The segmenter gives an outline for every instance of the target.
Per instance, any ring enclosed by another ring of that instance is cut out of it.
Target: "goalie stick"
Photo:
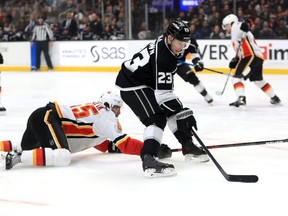
[[[222,148],[235,147],[248,146],[259,145],[272,144],[283,143],[288,142],[288,138],[286,139],[271,140],[261,141],[250,142],[236,143],[224,144],[214,145],[206,146],[206,148],[211,149]],[[179,149],[171,149],[172,152],[178,152],[182,151],[182,148],[177,148]]]
[[[214,157],[210,152],[208,149],[201,140],[193,129],[193,128],[191,129],[193,134],[199,143],[211,159],[223,176],[224,176],[227,181],[234,182],[235,182],[254,183],[258,181],[258,176],[254,175],[235,175],[227,174]]]

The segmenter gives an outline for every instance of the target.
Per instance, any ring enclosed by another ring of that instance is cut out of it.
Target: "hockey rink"
[[[67,167],[26,167],[20,164],[8,171],[0,169],[0,216],[29,215],[116,215],[135,216],[139,215],[220,216],[264,216],[269,215],[288,216],[287,200],[288,188],[288,143],[251,146],[210,149],[210,151],[226,172],[230,174],[247,174],[257,175],[260,180],[256,183],[238,183],[226,181],[212,161],[202,164],[186,164],[182,153],[177,152],[164,161],[174,164],[178,175],[172,177],[154,178],[144,177],[139,156],[116,154],[103,154],[93,148],[73,155],[71,164]],[[185,105],[193,110],[198,124],[197,134],[207,146],[211,145],[281,139],[288,139],[288,75],[264,75],[265,80],[269,82],[282,102],[282,106],[271,105],[268,97],[253,84],[245,81],[247,102],[246,109],[238,109],[227,105],[237,99],[230,81],[223,96],[216,95],[215,91],[222,91],[227,76],[217,74],[197,73],[214,100],[213,105],[208,105],[190,84],[186,83],[179,77],[175,75],[175,92]],[[37,108],[45,105],[50,101],[72,105],[96,101],[102,93],[108,90],[119,91],[113,86],[117,73],[51,72],[12,73],[2,72],[2,103],[7,109],[6,115],[0,116],[0,140],[10,140],[16,144],[20,142],[29,115]],[[144,127],[125,104],[119,119],[125,133],[142,140]],[[174,148],[181,147],[166,126],[163,142]]]

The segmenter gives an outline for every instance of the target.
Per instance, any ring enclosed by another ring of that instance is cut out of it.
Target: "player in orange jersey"
[[[236,94],[238,97],[237,101],[230,104],[230,106],[240,107],[242,106],[246,106],[246,100],[245,91],[244,87],[243,80],[249,79],[250,81],[255,83],[258,88],[259,88],[270,97],[270,104],[280,104],[281,102],[279,98],[275,93],[273,89],[270,84],[263,79],[263,55],[260,48],[256,43],[253,34],[249,30],[251,25],[247,22],[239,22],[237,15],[231,14],[225,17],[222,22],[222,26],[224,30],[231,35],[232,44],[234,49],[236,53],[236,57],[232,59],[228,66],[232,69],[236,68],[235,69],[235,73],[232,79],[232,81]]]
[[[103,152],[121,152],[127,154],[139,155],[143,145],[143,142],[133,138],[123,132],[117,117],[121,114],[120,110],[123,104],[120,96],[111,92],[107,92],[101,96],[99,102],[95,102],[71,106],[61,105],[55,102],[49,103],[44,107],[39,108],[32,113],[29,118],[27,123],[27,127],[23,135],[21,143],[21,151],[9,151],[4,160],[5,169],[10,169],[17,164],[21,163],[32,166],[66,166],[70,164],[71,160],[71,153],[79,152],[88,148],[93,147]],[[12,144],[6,141],[1,143],[7,150]],[[162,145],[162,149],[169,150],[170,157],[172,152],[166,145]],[[161,158],[163,155],[163,151],[159,152]]]

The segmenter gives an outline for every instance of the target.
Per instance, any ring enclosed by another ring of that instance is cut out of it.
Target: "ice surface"
[[[104,154],[92,149],[73,155],[71,165],[67,167],[26,167],[19,165],[8,171],[0,171],[0,216],[21,215],[127,215],[215,215],[220,216],[267,215],[288,216],[287,202],[288,186],[288,143],[255,146],[237,147],[209,150],[228,174],[254,174],[259,176],[259,182],[252,184],[227,182],[212,162],[192,165],[185,164],[181,153],[173,153],[173,157],[164,161],[175,164],[178,175],[174,177],[158,178],[149,179],[143,176],[140,158],[136,156],[116,154]],[[253,84],[246,81],[247,108],[243,110],[230,107],[227,105],[237,99],[230,81],[223,96],[217,96],[214,92],[222,90],[226,77],[221,75],[197,73],[214,100],[213,106],[208,105],[193,87],[179,78],[175,76],[175,92],[186,106],[193,110],[198,123],[198,135],[206,145],[280,139],[288,139],[288,75],[264,75],[265,79],[270,83],[282,101],[283,106],[274,106],[269,103],[269,98]],[[0,140],[11,140],[15,143],[19,143],[28,117],[34,109],[45,105],[49,101],[56,101],[60,103],[73,105],[97,100],[101,94],[107,90],[115,90],[114,84],[116,73],[39,72],[41,73],[2,73],[2,103],[7,109],[6,116],[0,116]],[[135,138],[142,139],[144,127],[127,106],[125,106],[120,117],[123,130]],[[172,148],[181,148],[167,127],[164,133],[163,142],[168,144]]]

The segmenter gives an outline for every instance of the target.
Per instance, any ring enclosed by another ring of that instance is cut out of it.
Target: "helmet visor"
[[[179,47],[182,47],[182,49],[187,49],[190,45],[190,40],[186,41],[181,41],[177,39],[175,39],[172,41],[176,43],[175,44]]]

